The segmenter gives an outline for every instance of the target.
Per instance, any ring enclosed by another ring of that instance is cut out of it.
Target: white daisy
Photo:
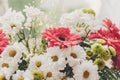
[[[15,74],[13,74],[12,79],[15,80],[24,80],[23,73],[24,75],[24,71],[17,70]]]
[[[0,68],[3,69],[1,68],[6,68],[11,69],[14,74],[14,70],[15,72],[18,68],[18,62],[15,62],[17,61],[10,58],[0,58]]]
[[[70,52],[71,51],[70,48],[61,49],[58,47],[52,47],[47,49],[47,53],[45,54],[48,58],[49,64],[51,64],[57,69],[63,69],[65,67],[66,63],[65,64],[66,59]]]
[[[11,74],[12,76],[12,70],[7,68],[1,68],[0,71],[0,80],[10,80]]]
[[[44,66],[47,61],[47,59],[45,55],[41,55],[37,56],[39,55],[35,55],[31,58],[30,59],[30,60],[28,68],[30,70],[39,69],[43,66]]]
[[[44,78],[47,80],[59,80],[59,76],[60,78],[59,74],[60,74],[59,70],[53,69],[55,68],[51,65],[47,66],[43,66],[45,67],[40,70],[44,71]]]
[[[24,73],[23,75],[24,79],[25,80],[33,80],[33,76],[32,71],[31,71],[27,69]]]
[[[12,79],[15,80],[33,80],[33,78],[32,71],[28,70],[24,71],[17,70],[15,74],[13,74]]]
[[[20,45],[19,47],[19,43],[15,43],[12,45],[7,46],[7,48],[2,52],[1,56],[4,58],[9,58],[13,59],[17,62],[19,62],[21,57],[22,57],[22,50]]]
[[[98,69],[96,65],[93,65],[92,61],[84,61],[82,64],[75,67],[74,68],[74,72],[73,70],[74,74],[74,78],[77,80],[99,80],[99,77],[97,69],[98,71]]]
[[[8,34],[11,35],[15,35],[15,33],[17,33],[21,28],[22,30],[22,23],[24,22],[25,18],[22,13],[23,12],[16,12],[15,10],[9,9],[7,11],[1,18],[2,29]]]
[[[85,60],[86,54],[83,48],[79,45],[74,45],[76,46],[69,47],[71,48],[71,52],[70,52],[69,56],[75,59],[84,60]]]

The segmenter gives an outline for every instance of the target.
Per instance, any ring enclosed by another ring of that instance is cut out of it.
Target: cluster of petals
[[[103,20],[103,22],[104,28],[102,28],[99,30],[95,32],[91,32],[89,36],[89,39],[93,39],[97,38],[105,40],[106,41],[105,45],[106,43],[109,47],[110,46],[114,47],[117,52],[117,57],[115,61],[114,59],[114,63],[118,69],[119,67],[120,69],[120,29],[118,29],[116,25],[112,23],[113,22],[109,19],[107,19]]]
[[[69,46],[73,46],[77,44],[82,42],[81,37],[79,35],[72,33],[71,33],[69,28],[61,27],[57,27],[59,28],[54,28],[45,30],[42,34],[42,37],[45,38],[48,43],[48,47],[59,46],[62,48],[65,48]]]

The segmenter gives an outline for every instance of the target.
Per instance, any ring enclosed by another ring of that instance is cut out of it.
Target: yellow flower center
[[[53,61],[54,62],[58,61],[58,57],[57,56],[53,56],[51,57]]]
[[[17,53],[16,50],[11,50],[9,53],[10,58],[11,57],[14,57],[16,54]]]
[[[86,70],[83,74],[83,77],[87,79],[89,77],[90,73],[87,71]]]
[[[20,80],[24,80],[24,78],[25,77],[21,76],[17,79]]]
[[[16,24],[12,23],[10,23],[10,27],[12,28],[16,27]]]
[[[77,58],[77,55],[75,53],[71,53],[70,56],[74,58]]]
[[[48,78],[52,77],[52,72],[48,72],[46,76],[46,77],[50,77]]]
[[[5,68],[9,68],[9,64],[7,63],[3,63],[2,66],[2,68],[7,67]]]
[[[6,74],[0,74],[0,80],[6,80],[5,75]]]
[[[36,61],[35,65],[38,67],[42,66],[41,65],[41,62],[40,61]]]

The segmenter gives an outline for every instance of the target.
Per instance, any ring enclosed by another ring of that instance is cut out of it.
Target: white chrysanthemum
[[[2,52],[1,56],[4,58],[10,58],[16,61],[17,62],[19,62],[21,57],[22,57],[22,50],[20,45],[19,47],[19,43],[15,43],[12,45],[7,46],[7,48]]]
[[[86,36],[87,32],[90,30],[91,31],[92,29],[92,31],[96,30],[96,26],[98,29],[98,23],[97,23],[95,18],[92,14],[88,14],[84,13],[80,10],[76,10],[70,13],[67,13],[63,14],[60,20],[60,22],[62,25],[70,27],[72,31],[81,35],[82,36]]]
[[[65,60],[69,54],[71,50],[70,49],[70,48],[59,49],[61,48],[59,47],[52,47],[47,49],[47,53],[45,54],[48,58],[49,63],[53,65],[56,69],[59,69],[64,68],[65,64]]]
[[[44,66],[47,61],[47,59],[45,55],[41,55],[37,56],[39,55],[34,55],[31,59],[30,57],[30,61],[29,64],[28,69],[32,70],[39,69],[43,66]]]
[[[41,69],[44,73],[44,78],[47,80],[60,80],[59,77],[60,79],[60,74],[59,70],[53,69],[55,68],[51,65],[47,66],[43,66],[45,67]]]
[[[85,60],[86,54],[83,48],[79,45],[74,45],[76,46],[69,47],[71,48],[71,52],[70,52],[69,56],[75,59],[84,60]]]
[[[24,71],[17,70],[15,74],[13,74],[12,79],[15,80],[24,80],[23,73],[24,75]]]
[[[33,80],[33,76],[31,71],[29,70],[23,71],[17,70],[15,74],[13,74],[12,79],[15,80]]]
[[[0,68],[0,80],[10,80],[10,78],[13,72],[12,73],[12,69],[6,68]]]
[[[25,18],[22,13],[23,12],[16,12],[15,10],[9,9],[8,10],[3,16],[2,16],[0,21],[2,22],[0,22],[2,25],[2,27],[4,31],[8,34],[13,35],[19,31],[22,27],[22,23],[24,22]]]
[[[82,64],[75,67],[74,68],[74,72],[73,70],[74,74],[74,78],[77,80],[99,80],[99,77],[97,69],[98,71],[98,69],[96,65],[93,65],[92,61],[84,61]]]
[[[18,62],[15,62],[17,61],[10,58],[0,58],[0,68],[3,69],[1,68],[6,68],[11,69],[14,74],[14,70],[15,72],[18,68]]]

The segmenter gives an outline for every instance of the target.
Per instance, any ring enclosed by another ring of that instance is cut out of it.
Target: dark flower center
[[[65,38],[63,37],[58,37],[61,41],[65,41]]]
[[[83,73],[83,77],[86,78],[88,78],[90,74],[88,73],[90,72],[86,71]]]

